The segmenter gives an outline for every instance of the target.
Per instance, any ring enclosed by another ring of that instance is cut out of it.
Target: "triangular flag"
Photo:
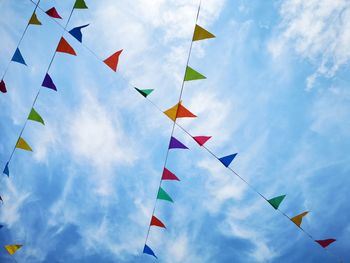
[[[7,162],[4,168],[3,173],[4,174],[6,174],[9,178],[9,162]]]
[[[86,9],[88,8],[84,0],[76,0],[75,5],[74,3],[74,8],[77,9]]]
[[[300,226],[302,222],[303,217],[307,215],[309,212],[307,211],[305,212],[304,212],[292,218],[291,217],[291,221],[295,223],[296,225],[300,227]]]
[[[134,87],[140,94],[146,98],[148,95],[154,91],[154,89],[139,89],[135,87]]]
[[[36,121],[42,123],[44,125],[45,125],[44,121],[40,115],[38,114],[34,108],[32,108],[30,114],[29,112],[28,120]]]
[[[36,13],[34,12],[31,17],[28,23],[28,24],[37,25],[42,25],[42,24],[38,19]]]
[[[53,81],[52,80],[52,79],[48,73],[47,72],[43,81],[42,86],[53,90],[57,91],[56,87]]]
[[[214,35],[200,26],[196,24],[193,37],[192,41],[196,41],[210,38],[215,38],[215,35]]]
[[[152,249],[147,245],[145,244],[143,251],[144,254],[147,254],[155,257],[156,259],[157,257],[154,253]]]
[[[70,34],[80,42],[82,42],[82,34],[81,29],[86,27],[90,24],[87,24],[82,26],[76,27],[74,28],[69,31]]]
[[[267,200],[270,204],[272,206],[277,210],[279,206],[283,200],[286,196],[287,195],[280,195],[282,196],[275,197],[271,199]]]
[[[160,187],[157,195],[157,199],[165,200],[168,201],[173,202],[172,198]]]
[[[6,245],[4,246],[8,253],[11,255],[15,254],[17,250],[18,250],[24,245],[15,244],[11,244],[13,245]]]
[[[164,110],[164,114],[168,116],[171,120],[175,121],[177,117],[178,118],[184,118],[189,117],[187,118],[194,117],[198,117],[192,113],[187,109],[183,106],[182,105],[180,101],[179,103],[178,103],[169,109],[165,111]]]
[[[188,65],[186,69],[184,81],[189,81],[193,80],[206,79],[206,77],[193,69],[190,67]]]
[[[187,147],[175,138],[173,137],[171,137],[169,145],[169,149],[188,149],[188,147]]]
[[[0,201],[3,202],[3,200],[1,196],[0,197]]]
[[[6,93],[7,92],[6,85],[4,81],[5,80],[1,80],[0,85],[0,90],[2,93]]]
[[[234,159],[236,157],[237,153],[236,153],[234,154],[233,154],[219,158],[219,161],[226,167],[228,167]]]
[[[327,239],[323,240],[315,240],[315,242],[316,242],[321,246],[324,248],[328,247],[330,244],[336,241],[336,239]]]
[[[121,54],[123,50],[119,50],[103,61],[106,65],[110,67],[112,70],[116,72],[118,64],[120,54]]]
[[[162,228],[166,228],[164,224],[156,217],[153,215],[151,221],[150,225],[157,226]]]
[[[23,57],[19,49],[20,48],[17,48],[11,60],[15,62],[17,62],[21,64],[27,65],[23,58]]]
[[[60,52],[69,54],[74,55],[76,55],[76,53],[74,49],[70,45],[62,36],[60,40],[60,41],[57,47],[56,52]]]
[[[17,148],[24,149],[22,150],[32,151],[32,149],[22,137],[20,137],[17,142],[16,147]]]
[[[51,8],[45,12],[45,13],[51,17],[61,19],[63,18],[60,16],[55,8],[56,7],[53,7]]]
[[[202,146],[212,137],[210,136],[196,136],[192,137],[200,146]]]
[[[166,168],[164,168],[162,176],[162,180],[175,180],[180,181],[178,177]]]

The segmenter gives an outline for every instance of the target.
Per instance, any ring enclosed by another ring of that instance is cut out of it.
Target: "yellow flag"
[[[165,111],[164,110],[164,114],[168,116],[171,120],[175,121],[177,116],[177,114],[179,103],[177,104]]]
[[[291,221],[295,223],[296,225],[300,227],[300,226],[302,222],[303,217],[307,215],[309,212],[307,211],[305,212],[304,212],[292,218],[291,217]]]
[[[208,31],[198,25],[196,25],[195,28],[193,37],[192,41],[196,41],[210,38],[215,38],[215,35],[214,35]]]
[[[21,136],[18,140],[17,145],[16,143],[16,148],[18,148],[29,151],[32,151],[32,149],[22,137]]]
[[[15,244],[11,244],[13,245],[5,245],[5,248],[10,255],[12,255],[24,245]]]

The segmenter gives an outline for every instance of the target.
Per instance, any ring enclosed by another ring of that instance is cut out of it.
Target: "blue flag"
[[[81,29],[86,27],[90,24],[87,24],[82,26],[76,27],[74,28],[69,31],[70,34],[80,42],[82,42],[82,34]]]
[[[228,167],[234,159],[236,157],[237,153],[233,154],[220,158],[219,159],[220,162],[226,167]]]
[[[11,60],[15,62],[21,63],[22,64],[27,65],[24,60],[22,55],[19,49],[17,48]]]
[[[9,178],[9,166],[8,168],[9,163],[7,162],[3,171],[3,174],[6,174]]]
[[[144,254],[147,254],[155,257],[156,259],[157,257],[154,253],[152,249],[147,245],[145,244],[143,251]]]

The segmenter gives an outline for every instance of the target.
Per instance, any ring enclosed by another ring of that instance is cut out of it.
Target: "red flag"
[[[162,176],[162,180],[175,180],[180,181],[178,177],[167,169],[168,168],[164,168]]]
[[[149,225],[157,226],[162,228],[166,228],[165,226],[157,217],[153,216],[152,215],[151,224]]]
[[[112,70],[116,72],[118,64],[120,54],[121,54],[123,50],[120,50],[116,52],[112,55],[103,61],[106,65],[110,67]]]
[[[62,37],[61,38],[56,50],[57,52],[68,53],[66,54],[76,55],[76,52],[75,51],[66,40]]]
[[[63,18],[60,16],[55,8],[56,7],[52,7],[52,8],[46,11],[45,13],[51,17],[61,19]]]
[[[327,239],[323,240],[315,240],[315,242],[316,242],[321,246],[324,248],[328,247],[330,244],[336,241],[336,239]]]
[[[7,91],[5,82],[2,80],[1,79],[0,86],[0,90],[2,93],[6,93]]]
[[[210,136],[196,136],[192,138],[201,146],[202,146],[212,137]]]

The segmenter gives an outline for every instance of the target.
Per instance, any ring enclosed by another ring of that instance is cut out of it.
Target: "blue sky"
[[[0,208],[0,222],[6,226],[1,229],[0,244],[19,243],[25,246],[15,254],[16,262],[155,262],[154,258],[141,254],[159,183],[172,127],[171,121],[133,90],[133,86],[156,89],[149,98],[164,110],[177,103],[186,62],[198,2],[181,0],[133,1],[85,1],[90,9],[74,11],[68,29],[90,23],[83,31],[83,43],[103,59],[123,48],[118,72],[114,73],[71,36],[63,34],[77,52],[77,57],[58,53],[49,72],[59,91],[42,90],[35,108],[45,120],[45,126],[30,121],[22,135],[33,148],[33,153],[17,150],[10,164],[11,177],[1,179],[1,195],[5,202]],[[207,146],[219,156],[239,152],[231,167],[267,197],[288,194],[280,208],[291,217],[309,209],[310,214],[304,218],[303,227],[317,239],[337,238],[328,250],[346,262],[350,261],[349,193],[350,105],[349,78],[350,2],[343,0],[228,1],[222,0],[203,0],[198,23],[216,35],[215,39],[194,43],[189,65],[206,76],[206,80],[186,83],[182,103],[199,118],[178,120],[193,135],[213,135]],[[155,215],[165,223],[167,230],[152,228],[148,243],[162,262],[337,262],[332,257],[289,222],[179,129],[173,134],[189,147],[189,151],[174,151],[169,154],[168,166],[182,182],[165,182],[164,187],[174,200],[174,204],[159,201]],[[48,64],[62,33],[62,28],[38,10],[41,27],[30,26],[19,48],[29,67],[12,63],[5,78],[9,93],[0,95],[0,165],[5,165],[45,74]],[[14,1],[5,0],[0,3],[0,73],[4,72],[35,6],[28,0]],[[46,0],[40,4],[45,11],[54,5],[63,18],[64,25],[74,2]],[[1,249],[0,262],[12,262],[5,250]]]

